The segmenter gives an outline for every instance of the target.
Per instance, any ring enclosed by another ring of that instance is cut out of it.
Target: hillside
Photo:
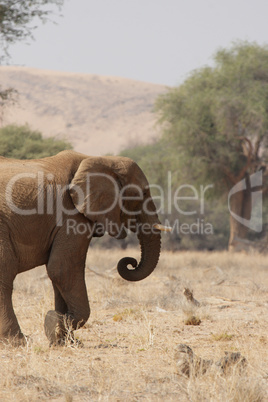
[[[114,77],[40,70],[22,67],[0,66],[0,84],[3,88],[12,87],[19,91],[18,103],[10,108],[5,112],[2,124],[5,125],[11,123],[23,124],[27,123],[34,129],[40,130],[45,137],[54,136],[68,140],[73,144],[75,150],[88,154],[95,155],[110,153],[117,153],[125,147],[139,143],[145,143],[157,136],[157,130],[155,126],[156,117],[152,112],[153,105],[157,96],[167,89],[163,86],[126,79]]]

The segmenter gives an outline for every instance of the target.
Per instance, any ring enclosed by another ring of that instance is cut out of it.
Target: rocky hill
[[[156,117],[152,112],[153,105],[157,96],[166,91],[166,87],[127,79],[113,77],[40,70],[22,67],[0,66],[0,84],[2,88],[13,87],[19,92],[17,104],[8,108],[3,117],[2,126],[11,123],[23,124],[28,123],[31,128],[40,130],[45,137],[52,136],[65,139],[71,142],[75,150],[92,155],[99,155],[109,153],[117,153],[123,148],[141,143],[149,142],[158,135],[155,125]]]

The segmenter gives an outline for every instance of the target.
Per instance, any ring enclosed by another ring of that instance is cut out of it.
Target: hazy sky
[[[65,0],[61,18],[55,17],[57,25],[50,23],[40,24],[34,32],[35,41],[20,42],[10,48],[12,59],[11,64],[54,70],[118,76],[167,85],[176,85],[183,81],[189,72],[204,65],[212,63],[212,56],[219,47],[229,47],[234,40],[244,40],[255,41],[262,45],[268,42],[268,0]]]

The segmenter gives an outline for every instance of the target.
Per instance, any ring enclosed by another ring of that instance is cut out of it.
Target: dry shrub
[[[185,325],[200,325],[201,323],[201,319],[199,317],[192,315],[191,315],[187,318],[186,318],[185,322],[184,320]]]

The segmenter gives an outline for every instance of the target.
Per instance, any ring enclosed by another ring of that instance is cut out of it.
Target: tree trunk
[[[229,200],[230,218],[230,225],[229,250],[231,251],[235,250],[238,243],[239,243],[239,239],[244,239],[247,237],[248,229],[247,225],[251,217],[252,205],[251,188],[250,190],[249,178],[247,175],[245,179],[247,188],[243,189],[243,181],[236,184],[236,190],[231,196]]]

